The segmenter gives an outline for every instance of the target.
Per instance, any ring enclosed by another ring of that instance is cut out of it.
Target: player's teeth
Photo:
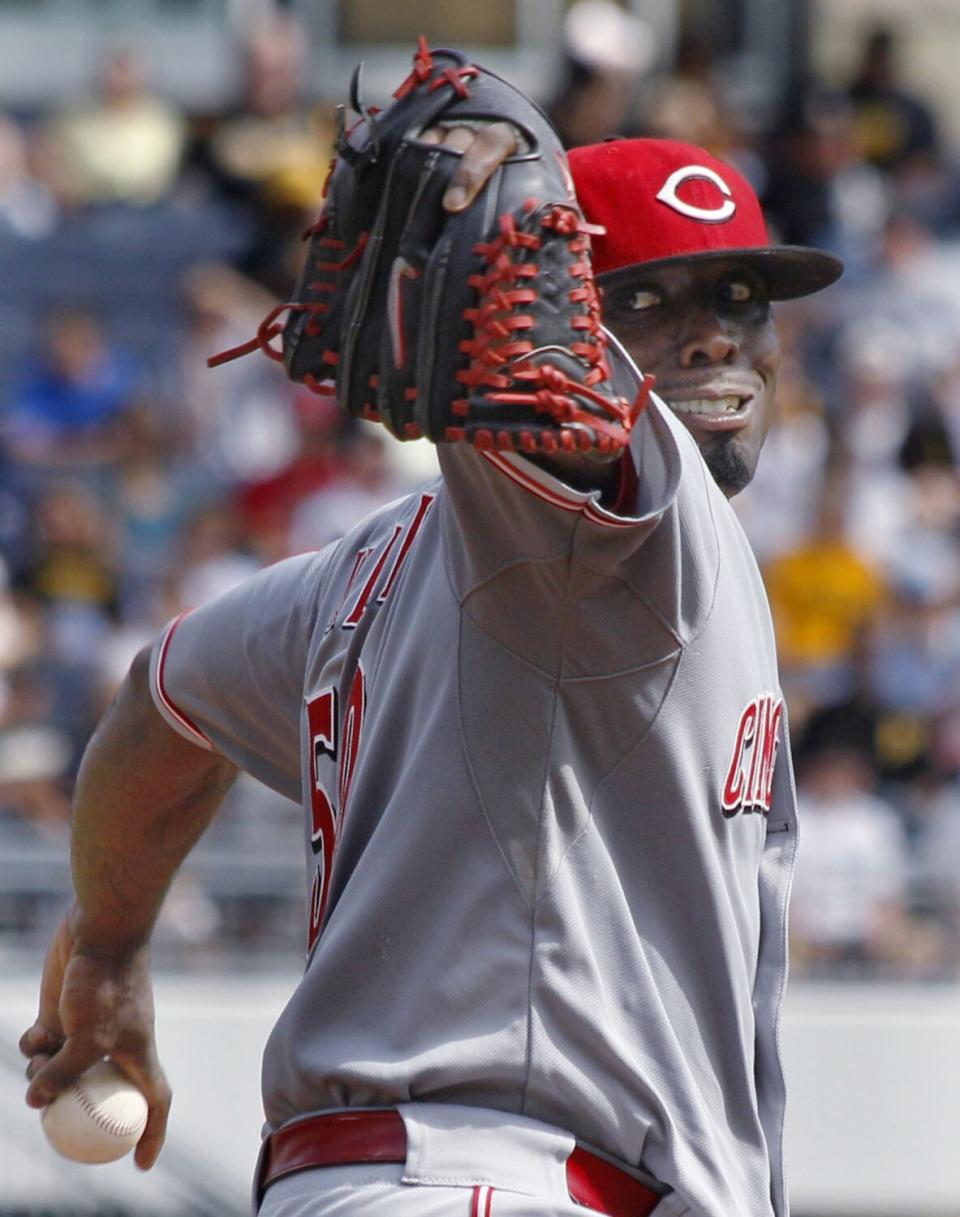
[[[695,399],[668,403],[675,412],[689,412],[703,414],[714,414],[737,411],[741,405],[741,399],[737,396],[727,396],[717,399]]]

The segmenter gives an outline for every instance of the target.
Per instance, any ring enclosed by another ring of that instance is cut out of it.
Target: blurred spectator
[[[946,370],[933,380],[930,386],[931,402],[939,415],[949,443],[955,469],[960,475],[960,358],[950,363]]]
[[[31,172],[28,165],[27,144],[23,130],[10,118],[0,113],[0,233],[7,232],[23,238],[36,239],[46,236],[54,229],[58,218],[58,209],[50,192]]]
[[[860,65],[847,91],[855,112],[858,143],[865,157],[873,164],[885,170],[895,169],[915,155],[937,154],[939,140],[936,120],[932,110],[924,101],[907,91],[900,82],[899,37],[891,27],[881,26],[869,32],[864,41]]]
[[[36,612],[42,629],[42,662],[50,692],[49,721],[68,735],[78,758],[102,707],[98,699],[98,674],[104,648],[112,640],[120,612],[120,573],[118,565],[117,530],[104,505],[92,487],[81,483],[59,480],[40,495],[35,506],[31,557],[16,577],[22,612]]]
[[[176,563],[175,593],[179,611],[191,609],[229,590],[256,572],[261,566],[246,550],[241,525],[236,513],[225,503],[215,503],[203,507],[190,521],[182,539],[181,550]]]
[[[832,424],[835,432],[834,459],[844,465],[845,487],[844,527],[849,543],[867,560],[886,572],[904,543],[908,515],[906,479],[899,463],[899,452],[909,430],[911,414],[910,390],[905,378],[908,366],[899,361],[897,352],[883,342],[880,335],[863,331],[855,335],[853,324],[850,333],[840,335],[838,367],[842,396],[836,403]]]
[[[334,477],[345,472],[337,450],[340,434],[350,426],[332,398],[320,396],[303,387],[294,394],[295,415],[299,425],[300,442],[292,460],[274,475],[242,486],[239,496],[239,506],[250,542],[261,562],[275,561],[290,554],[290,522],[303,500],[323,490]]]
[[[11,816],[16,819],[22,835],[48,836],[62,845],[67,840],[70,806],[67,791],[67,779],[75,750],[67,733],[49,721],[52,707],[51,689],[35,667],[20,667],[10,673],[0,714],[0,829],[9,826]]]
[[[29,611],[29,605],[22,602],[11,590],[9,573],[5,562],[0,557],[0,713],[5,700],[7,673],[35,658],[40,650],[41,638],[36,614]]]
[[[888,612],[873,639],[869,684],[874,694],[891,708],[927,715],[935,714],[955,700],[960,676],[960,618],[956,604],[946,607],[928,604],[906,589],[897,589]]]
[[[25,361],[25,368],[2,414],[2,436],[12,457],[24,465],[50,469],[80,469],[109,461],[118,454],[118,416],[131,402],[138,384],[138,368],[128,354],[111,342],[97,318],[86,308],[74,307],[53,311],[45,323],[42,348],[37,358]]]
[[[103,59],[95,85],[95,97],[87,106],[68,108],[49,125],[44,155],[46,178],[56,197],[68,205],[121,204],[140,206],[154,204],[169,197],[178,179],[185,138],[185,122],[175,107],[149,91],[146,81],[146,67],[140,54],[129,46],[111,49]]]
[[[955,239],[960,229],[960,167],[954,158],[929,152],[915,152],[890,174],[893,203],[893,210],[914,216],[939,236]]]
[[[803,86],[789,104],[781,124],[768,141],[768,179],[762,199],[768,218],[781,240],[789,243],[818,246],[835,251],[848,262],[847,274],[857,274],[861,265],[869,260],[878,234],[887,215],[889,188],[881,173],[863,159],[856,144],[853,111],[844,97],[814,81]]]
[[[611,0],[578,0],[569,9],[563,27],[564,81],[547,109],[566,147],[598,142],[609,136],[635,134],[632,110],[638,80],[652,63],[656,50],[653,32],[646,23]]]
[[[960,785],[956,778],[950,783],[937,787],[928,809],[918,845],[917,881],[920,891],[933,910],[941,915],[946,927],[948,936],[945,946],[954,965],[960,964]]]
[[[123,616],[128,619],[150,621],[153,607],[178,546],[185,523],[211,493],[209,485],[189,458],[184,438],[177,430],[178,419],[174,411],[163,411],[160,404],[144,402],[124,412],[119,421],[118,456],[105,498],[117,525]]]
[[[690,32],[681,37],[672,71],[656,77],[644,91],[643,113],[645,133],[653,137],[674,139],[705,147],[722,157],[731,139],[731,118],[715,76],[715,51],[707,38],[696,32]]]
[[[409,489],[398,482],[388,449],[388,442],[380,428],[372,424],[363,424],[342,432],[337,447],[336,476],[328,486],[305,498],[293,514],[289,542],[291,552],[302,552],[320,548],[343,535],[369,513]]]
[[[898,353],[883,342],[882,334],[872,332],[866,324],[861,330],[851,326],[844,336],[844,343],[840,353],[845,381],[843,402],[838,405],[836,427],[851,463],[876,476],[894,470],[898,464],[898,455],[910,425],[911,414],[910,387],[906,382],[907,367],[898,361]]]
[[[842,334],[843,344],[862,347],[866,342],[882,352],[894,375],[907,377],[911,386],[921,385],[955,365],[960,335],[960,247],[939,242],[931,228],[917,216],[901,212],[890,215],[875,245],[872,265],[864,270],[859,286],[849,285],[846,322]]]
[[[894,593],[889,611],[874,636],[870,686],[885,704],[894,709],[930,715],[944,713],[957,703],[957,691],[960,687],[960,483],[951,468],[925,460],[909,473],[904,501],[905,513],[899,547],[892,553],[888,576]]]
[[[781,553],[795,549],[810,533],[813,527],[830,440],[822,397],[810,379],[804,366],[795,325],[782,316],[779,321],[783,350],[776,410],[764,448],[764,456],[750,485],[733,500],[733,505],[749,538],[758,561],[762,566]]]
[[[799,545],[774,557],[766,567],[765,578],[776,629],[783,683],[789,697],[803,704],[828,704],[841,701],[858,687],[865,658],[865,647],[885,598],[885,586],[877,571],[850,544],[844,533],[845,478],[833,472],[822,487],[813,530]]]
[[[31,550],[32,508],[31,484],[32,476],[29,470],[25,471],[9,453],[4,442],[3,412],[0,406],[0,570],[16,572],[28,561]]]
[[[957,560],[960,537],[960,483],[951,465],[936,460],[922,459],[907,470],[906,517],[902,548],[894,557],[892,572],[900,586],[930,605],[949,606],[956,603],[960,594],[960,564]]]
[[[919,831],[927,817],[932,793],[943,780],[934,759],[934,736],[931,719],[922,715],[892,708],[875,698],[876,714],[873,730],[872,757],[877,778],[883,793],[897,809],[912,846]]]
[[[58,663],[85,669],[95,663],[97,651],[119,608],[119,575],[116,552],[116,531],[96,496],[83,485],[62,482],[44,493],[36,507],[36,546],[33,560],[20,577],[21,585],[45,607],[47,653]]]
[[[802,832],[791,902],[792,960],[797,970],[823,969],[823,965],[844,966],[855,971],[868,964],[892,966],[899,961],[907,915],[909,859],[906,837],[895,810],[874,793],[874,777],[868,755],[855,739],[846,738],[840,718],[835,718],[799,758],[798,810]]]
[[[335,107],[331,104],[305,105],[302,90],[304,54],[308,44],[300,24],[291,12],[276,12],[253,29],[243,49],[243,92],[230,114],[218,122],[194,150],[194,163],[212,182],[217,193],[247,205],[254,221],[254,236],[239,268],[278,295],[287,290],[299,253],[298,236],[318,211],[333,152]]]

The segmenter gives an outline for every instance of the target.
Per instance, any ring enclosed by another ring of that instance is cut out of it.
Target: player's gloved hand
[[[154,1009],[146,946],[121,958],[84,943],[80,920],[76,911],[66,917],[54,935],[44,963],[38,1018],[20,1039],[20,1051],[29,1058],[27,1104],[38,1108],[46,1106],[95,1062],[108,1055],[146,1096],[149,1110],[147,1124],[135,1152],[135,1163],[145,1171],[153,1165],[163,1144],[172,1094],[157,1057],[154,1035]]]
[[[451,213],[463,211],[471,205],[500,166],[520,149],[516,130],[507,123],[493,123],[479,128],[434,126],[420,134],[421,142],[439,145],[458,151],[462,156],[442,200],[444,208]],[[542,458],[540,462],[557,476],[580,489],[594,488],[607,489],[617,484],[617,477],[606,454],[592,453],[586,455],[558,453],[551,457]]]
[[[431,51],[421,38],[411,71],[383,110],[365,106],[357,74],[351,89],[351,109],[362,117],[348,127],[345,108],[321,216],[306,230],[307,254],[291,299],[266,316],[252,340],[208,360],[212,367],[257,349],[284,363],[290,378],[323,395],[333,396],[348,415],[381,421],[395,436],[547,456],[560,452],[595,452],[610,460],[623,450],[646,399],[646,389],[629,401],[613,390],[598,295],[589,255],[592,229],[580,211],[559,137],[536,105],[511,85],[452,50]]]

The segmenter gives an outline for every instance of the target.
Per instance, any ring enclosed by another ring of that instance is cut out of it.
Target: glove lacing
[[[474,252],[488,264],[488,272],[471,276],[467,282],[478,292],[479,303],[462,314],[474,327],[474,336],[461,342],[459,348],[470,360],[470,366],[457,372],[456,379],[468,391],[492,387],[478,401],[466,395],[451,402],[451,412],[475,422],[487,402],[508,405],[526,405],[561,425],[557,433],[521,429],[518,435],[504,429],[447,427],[443,437],[450,441],[467,441],[482,449],[546,451],[621,447],[647,398],[648,388],[645,384],[634,401],[599,393],[592,387],[609,379],[610,371],[606,356],[607,337],[601,326],[601,305],[588,260],[589,237],[604,230],[585,222],[574,207],[556,204],[539,217],[539,226],[564,236],[575,259],[566,272],[581,283],[568,292],[570,303],[582,305],[582,311],[569,319],[576,336],[567,349],[590,367],[583,379],[577,381],[552,363],[527,364],[522,357],[534,354],[534,342],[519,336],[537,325],[532,313],[519,311],[537,301],[538,264],[520,259],[543,248],[541,235],[521,229],[511,214],[500,216],[498,237],[474,246]],[[523,210],[533,219],[538,203],[528,199]]]

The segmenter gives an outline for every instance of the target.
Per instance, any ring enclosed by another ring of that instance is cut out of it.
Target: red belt
[[[405,1126],[399,1112],[393,1108],[363,1111],[330,1113],[306,1118],[269,1135],[264,1142],[257,1168],[255,1194],[258,1207],[265,1191],[276,1180],[302,1170],[319,1167],[368,1163],[402,1163],[406,1161],[407,1143]],[[581,1205],[613,1217],[647,1217],[661,1197],[623,1170],[577,1145],[566,1162],[567,1187],[571,1198]]]

